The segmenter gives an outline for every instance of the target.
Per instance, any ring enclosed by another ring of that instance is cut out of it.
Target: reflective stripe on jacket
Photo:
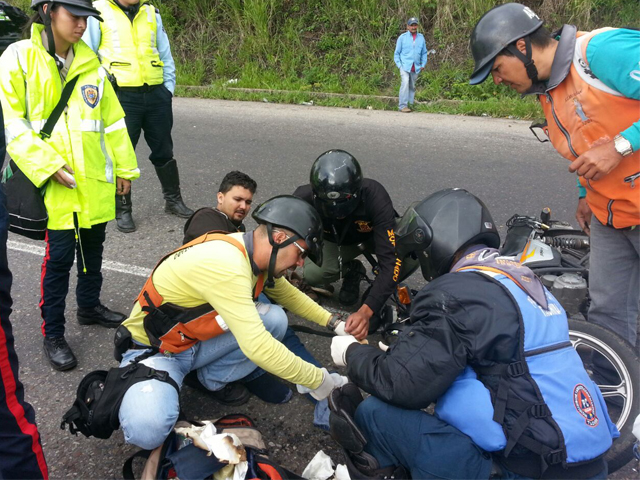
[[[74,45],[74,58],[66,78],[70,80],[77,76],[78,80],[69,100],[67,109],[59,118],[49,138],[42,140],[38,134],[58,102],[64,88],[55,61],[44,48],[41,36],[44,26],[35,23],[32,27],[31,39],[17,42],[11,45],[0,58],[0,99],[4,113],[4,122],[8,153],[29,179],[38,187],[46,186],[45,203],[49,217],[48,228],[56,230],[74,229],[73,213],[77,213],[79,228],[86,228],[115,218],[115,203],[116,177],[131,180],[139,177],[136,158],[126,128],[123,111],[109,82],[94,53],[81,41]],[[48,179],[65,164],[73,169],[77,188],[69,189]]]
[[[139,10],[132,22],[118,5],[112,0],[99,0],[94,3],[94,7],[100,11],[104,21],[100,22],[101,36],[101,42],[98,48],[98,55],[104,67],[116,77],[119,86],[127,86],[158,85],[163,83],[163,63],[160,58],[156,43],[157,39],[156,9],[145,0],[141,0]]]
[[[554,59],[554,63],[571,62],[565,79],[539,96],[547,121],[546,132],[557,151],[571,161],[595,146],[611,140],[639,119],[640,101],[626,97],[606,85],[592,74],[588,63],[586,53],[588,42],[597,34],[610,29],[601,29],[591,32],[577,32],[573,51],[563,51],[566,56],[573,54],[573,59]],[[579,178],[581,185],[586,187],[588,204],[599,221],[614,228],[623,228],[640,224],[640,185],[636,186],[640,172],[640,150],[622,159],[615,169],[603,178],[596,181]],[[572,31],[566,32],[568,26],[564,26],[565,35],[571,35]]]

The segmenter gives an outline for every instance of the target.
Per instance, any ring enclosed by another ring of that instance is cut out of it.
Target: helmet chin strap
[[[277,255],[279,249],[287,246],[291,244],[295,241],[301,238],[298,234],[295,234],[283,242],[279,244],[274,241],[273,236],[273,226],[271,223],[267,223],[267,233],[272,249],[269,262],[267,280],[264,285],[267,288],[272,288],[275,286],[274,273]]]
[[[515,44],[510,44],[507,48],[507,50],[517,57],[524,63],[528,76],[534,84],[539,82],[538,77],[538,72],[533,60],[532,59],[532,51],[530,39],[528,35],[523,38],[526,46],[525,55],[517,48]]]
[[[52,30],[51,23],[51,10],[53,3],[49,2],[45,4],[48,6],[46,12],[44,10],[44,4],[39,5],[38,10],[39,15],[45,27],[45,32],[47,37],[48,43],[48,52],[54,59],[60,70],[61,64],[55,54],[56,52],[55,42]]]

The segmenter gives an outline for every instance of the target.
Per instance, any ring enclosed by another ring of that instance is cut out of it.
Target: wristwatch
[[[614,147],[617,152],[624,157],[625,157],[633,153],[633,149],[631,143],[625,138],[620,134],[619,134],[614,137]]]
[[[330,318],[326,326],[329,330],[334,331],[336,327],[341,320],[340,316],[336,314],[335,314],[330,317]]]

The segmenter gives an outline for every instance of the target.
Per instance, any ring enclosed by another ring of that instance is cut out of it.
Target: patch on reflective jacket
[[[573,396],[576,409],[585,419],[586,424],[591,427],[597,426],[599,422],[598,418],[596,415],[596,408],[593,399],[591,395],[585,386],[581,384],[577,384],[574,388]]]
[[[91,85],[86,85],[81,87],[82,95],[85,102],[89,107],[94,108],[97,106],[99,99],[98,89],[97,86]]]

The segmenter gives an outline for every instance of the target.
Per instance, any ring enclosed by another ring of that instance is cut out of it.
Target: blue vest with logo
[[[555,422],[561,433],[564,446],[559,456],[559,462],[568,464],[592,460],[605,453],[619,433],[610,419],[600,390],[589,377],[578,354],[571,345],[566,314],[557,300],[545,289],[549,309],[544,309],[531,298],[514,282],[505,275],[481,270],[470,269],[465,271],[474,271],[490,276],[508,290],[520,309],[524,332],[524,361],[508,365],[503,376],[507,383],[510,375],[530,375],[543,399],[542,404],[532,405],[526,421],[536,418]],[[515,443],[527,446],[524,440],[530,441],[530,437],[522,436],[523,431],[514,432],[518,427],[504,428],[504,407],[520,400],[505,398],[506,393],[499,388],[492,401],[490,392],[478,378],[476,371],[481,374],[486,373],[468,366],[438,401],[435,411],[436,416],[457,428],[467,435],[480,447],[486,451],[494,452],[501,451],[507,457]],[[496,402],[502,397],[501,407]],[[495,414],[500,408],[502,416]]]

